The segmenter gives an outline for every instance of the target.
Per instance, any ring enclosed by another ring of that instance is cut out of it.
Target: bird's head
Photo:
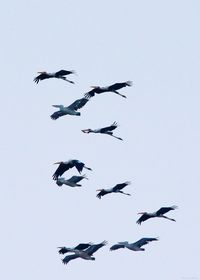
[[[89,129],[85,129],[81,130],[83,133],[89,133],[93,130]]]

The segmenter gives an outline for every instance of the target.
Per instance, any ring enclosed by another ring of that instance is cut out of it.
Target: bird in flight
[[[84,97],[75,101],[70,105],[67,107],[62,106],[64,105],[52,105],[53,107],[58,108],[59,108],[59,110],[53,113],[50,117],[54,120],[58,119],[60,117],[67,115],[72,115],[79,116],[82,114],[79,112],[77,112],[77,110],[82,108],[89,100],[89,99]]]
[[[65,178],[61,177],[60,177],[56,180],[56,184],[60,187],[64,184],[65,185],[67,185],[71,187],[79,187],[83,186],[80,184],[76,184],[79,182],[84,179],[89,179],[85,176],[87,175],[83,175],[81,176],[73,176],[70,178],[66,180]]]
[[[71,70],[72,71],[65,70],[61,70],[53,73],[48,73],[44,71],[42,72],[38,72],[39,75],[38,76],[34,78],[34,81],[37,85],[39,82],[39,81],[51,78],[55,78],[64,80],[70,83],[74,84],[74,82],[70,80],[68,80],[65,76],[69,75],[70,74],[75,74],[75,71]]]
[[[95,133],[106,134],[111,136],[120,140],[124,140],[123,139],[114,135],[113,134],[113,130],[115,130],[118,126],[119,125],[115,122],[114,122],[109,126],[97,129],[83,129],[82,132],[85,133]]]
[[[175,221],[175,219],[170,218],[164,215],[166,213],[172,210],[174,210],[178,208],[178,207],[174,205],[175,206],[167,207],[162,207],[157,211],[152,213],[142,212],[141,212],[137,214],[142,214],[142,215],[137,221],[138,224],[141,225],[141,223],[151,218],[156,218],[154,217],[169,219],[167,220]]]
[[[128,181],[120,184],[115,185],[113,188],[107,189],[100,189],[96,190],[100,192],[97,195],[97,196],[100,200],[102,196],[112,193],[120,193],[125,195],[129,195],[130,197],[130,194],[129,193],[125,193],[121,190],[125,187],[131,183]]]
[[[94,86],[92,86],[93,89],[86,93],[85,92],[85,97],[89,97],[90,98],[94,96],[96,94],[100,94],[106,92],[112,92],[124,98],[126,98],[126,96],[121,94],[117,91],[127,86],[132,86],[132,81],[125,81],[127,82],[116,83],[106,87]]]
[[[158,238],[141,238],[141,239],[133,243],[130,243],[126,241],[122,242],[119,242],[111,247],[110,250],[112,251],[117,250],[121,248],[126,248],[133,251],[144,251],[145,249],[141,247],[147,244],[152,241],[158,241]]]

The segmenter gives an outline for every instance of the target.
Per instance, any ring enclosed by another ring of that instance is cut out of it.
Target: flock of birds
[[[132,85],[132,81],[125,81],[127,82],[116,83],[106,87],[92,86],[92,90],[85,93],[83,97],[73,102],[73,103],[66,107],[62,105],[51,105],[54,107],[60,109],[50,116],[54,120],[66,115],[71,115],[80,116],[81,114],[78,110],[85,106],[89,100],[97,94],[100,94],[106,92],[112,92],[126,99],[126,96],[117,91],[123,88]],[[67,161],[58,162],[54,163],[59,165],[54,174],[53,175],[53,179],[59,187],[66,185],[72,187],[81,187],[82,185],[78,183],[84,179],[88,179],[86,175],[81,175],[81,172],[85,169],[92,171],[92,169],[79,160],[75,159],[72,159]],[[59,247],[59,254],[73,253],[64,257],[62,261],[65,264],[72,260],[79,258],[87,260],[95,260],[94,253],[107,244],[107,240],[97,244],[89,243],[81,243],[74,247]],[[124,248],[134,251],[144,251],[143,246],[153,241],[157,241],[159,238],[142,238],[134,243],[130,243],[126,241],[115,244],[110,247],[110,250],[113,251]],[[176,221],[173,219],[165,216],[166,213],[177,208],[177,206],[173,206],[169,207],[162,207],[158,210],[152,213],[144,212],[140,212],[141,216],[136,222],[137,224],[141,225],[141,223],[151,218],[163,218],[172,221]],[[34,78],[34,82],[38,84],[40,81],[51,78],[61,79],[73,84],[75,83],[65,77],[71,74],[75,74],[75,71],[60,70],[60,71],[54,73],[38,72],[38,76]],[[128,181],[123,183],[120,183],[109,189],[98,189],[97,198],[101,199],[105,195],[113,193],[118,193],[130,196],[131,194],[123,192],[123,189],[131,183]],[[114,122],[109,126],[97,129],[83,129],[82,133],[97,133],[109,135],[119,140],[124,140],[117,136],[113,135],[113,130],[117,129],[118,123]],[[75,166],[80,176],[73,176],[68,179],[61,177],[64,173]]]

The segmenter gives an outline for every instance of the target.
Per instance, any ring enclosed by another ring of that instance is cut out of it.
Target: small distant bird
[[[58,177],[62,176],[64,172],[70,169],[71,168],[76,167],[76,168],[80,174],[82,172],[83,168],[87,169],[91,171],[92,171],[92,169],[86,166],[85,165],[84,163],[78,160],[74,159],[73,159],[65,162],[62,162],[64,161],[53,163],[55,164],[59,164],[58,168],[57,169],[53,175],[53,179],[56,180],[58,179]]]
[[[134,243],[128,243],[127,241],[121,242],[117,242],[119,243],[114,245],[109,249],[112,251],[122,248],[126,248],[133,251],[144,251],[145,249],[141,247],[147,244],[152,241],[158,241],[158,238],[143,238]]]
[[[76,184],[79,182],[84,179],[89,179],[85,176],[87,175],[82,175],[84,176],[73,176],[70,178],[66,180],[65,178],[61,177],[57,179],[56,183],[58,186],[67,185],[71,187],[79,187],[83,186],[80,184]]]
[[[82,108],[89,100],[89,99],[84,97],[84,98],[79,99],[75,101],[70,105],[67,107],[62,106],[64,105],[52,105],[53,107],[58,108],[59,108],[59,111],[54,112],[50,117],[51,117],[51,119],[55,120],[65,115],[74,115],[79,116],[82,114],[79,112],[77,112],[77,110]]]
[[[119,93],[118,90],[127,86],[131,86],[132,85],[132,81],[127,81],[125,82],[112,84],[112,85],[105,87],[96,86],[92,86],[93,89],[85,94],[85,97],[89,97],[90,98],[94,96],[96,94],[100,94],[106,92],[112,92],[121,96],[124,98],[126,98],[126,96]]]
[[[72,255],[68,255],[61,261],[65,264],[66,264],[70,261],[77,258],[81,258],[87,260],[95,260],[95,257],[93,257],[93,254],[102,247],[106,245],[107,243],[107,241],[104,241],[98,244],[91,245],[90,247],[85,250],[79,250],[75,249],[71,251],[75,253]]]
[[[142,215],[137,221],[138,224],[140,224],[145,221],[151,218],[155,218],[155,217],[168,219],[169,220],[174,221],[176,220],[165,216],[164,214],[172,210],[174,210],[178,208],[177,206],[172,206],[170,207],[163,207],[161,208],[157,211],[152,213],[142,212],[141,212],[137,214],[142,214]]]
[[[123,139],[114,135],[113,134],[112,130],[115,130],[118,126],[116,122],[114,122],[114,123],[107,127],[105,127],[97,129],[83,129],[82,132],[87,133],[97,133],[106,134],[111,136],[120,140],[124,140]]]
[[[64,70],[60,70],[60,71],[52,73],[48,73],[44,71],[42,72],[38,72],[39,74],[38,76],[34,78],[34,82],[38,84],[39,82],[40,81],[45,79],[54,78],[61,79],[73,84],[74,84],[74,82],[70,80],[69,80],[64,76],[71,74],[75,74],[75,71],[71,70],[72,71]]]
[[[73,252],[73,250],[84,250],[91,246],[92,245],[94,244],[91,243],[81,243],[79,244],[75,247],[57,247],[61,250],[57,251],[60,253],[58,254],[64,254],[69,252]]]
[[[108,189],[100,189],[96,190],[100,192],[97,195],[98,198],[101,199],[101,197],[110,193],[120,193],[125,195],[129,195],[130,197],[130,194],[129,193],[125,193],[122,191],[121,190],[125,187],[131,183],[128,181],[120,184],[118,184],[112,188]]]

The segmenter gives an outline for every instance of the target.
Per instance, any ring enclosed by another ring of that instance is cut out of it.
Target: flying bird
[[[175,219],[170,218],[164,215],[166,213],[172,210],[174,210],[178,208],[177,206],[173,206],[169,207],[163,207],[161,208],[157,211],[152,213],[142,212],[141,212],[137,214],[142,214],[142,215],[137,221],[138,224],[140,224],[145,221],[151,218],[156,218],[154,217],[169,219],[167,220],[175,221]]]
[[[81,243],[76,246],[74,247],[57,247],[61,250],[57,251],[60,253],[58,254],[64,254],[69,252],[73,252],[73,250],[84,250],[91,246],[92,245],[94,244],[91,243]]]
[[[90,98],[94,96],[96,94],[100,94],[106,92],[112,92],[121,96],[125,98],[126,98],[126,96],[119,93],[118,90],[127,86],[131,86],[132,85],[132,81],[127,81],[125,82],[112,84],[112,85],[105,87],[96,86],[92,86],[93,89],[86,93],[85,96],[85,97],[89,97]]]
[[[69,75],[70,74],[75,74],[75,71],[71,70],[72,71],[65,70],[61,70],[53,73],[48,73],[44,71],[42,72],[38,72],[39,75],[38,76],[34,78],[34,82],[38,84],[39,82],[40,81],[45,79],[54,78],[61,79],[73,84],[74,84],[74,82],[70,80],[68,80],[65,76]]]
[[[126,241],[122,242],[117,242],[119,243],[114,245],[109,249],[112,251],[122,248],[126,248],[133,251],[144,251],[145,249],[141,247],[147,244],[152,241],[158,241],[158,238],[143,238],[137,241],[138,242],[130,243]]]
[[[87,175],[83,175],[81,176],[73,176],[70,178],[66,180],[65,178],[61,177],[58,178],[56,182],[56,183],[60,188],[63,184],[66,185],[67,185],[71,187],[79,187],[83,186],[80,184],[76,184],[79,182],[84,179],[89,179],[85,176]]]
[[[90,247],[85,250],[79,250],[75,249],[71,251],[75,253],[72,255],[68,255],[61,261],[65,264],[66,264],[73,259],[80,258],[87,260],[95,260],[95,257],[93,257],[93,254],[102,247],[106,245],[107,243],[107,241],[104,241],[98,244],[91,245]]]
[[[84,168],[88,170],[92,171],[92,169],[86,166],[85,165],[84,163],[78,160],[74,159],[64,162],[63,161],[54,163],[55,164],[59,164],[59,165],[57,169],[53,175],[53,179],[56,180],[58,180],[58,177],[62,176],[64,172],[65,172],[71,168],[76,167],[76,169],[77,169],[79,173],[81,173],[83,169]]]
[[[83,129],[82,132],[87,133],[97,133],[106,134],[111,136],[120,140],[124,140],[123,139],[112,134],[114,133],[112,131],[116,129],[118,126],[116,122],[114,122],[114,123],[107,127],[105,127],[97,129]]]
[[[100,200],[102,196],[112,193],[119,193],[127,195],[131,195],[129,193],[125,193],[121,190],[125,187],[131,183],[128,181],[120,184],[118,184],[112,188],[108,189],[100,189],[96,190],[100,192],[97,195],[97,196]]]
[[[90,99],[85,97],[80,99],[79,99],[75,101],[70,105],[67,107],[62,106],[64,105],[52,105],[53,107],[58,108],[59,108],[59,111],[54,112],[50,117],[54,120],[58,119],[60,117],[67,115],[74,115],[79,116],[82,114],[79,112],[77,112],[77,110],[82,108],[89,100]]]

